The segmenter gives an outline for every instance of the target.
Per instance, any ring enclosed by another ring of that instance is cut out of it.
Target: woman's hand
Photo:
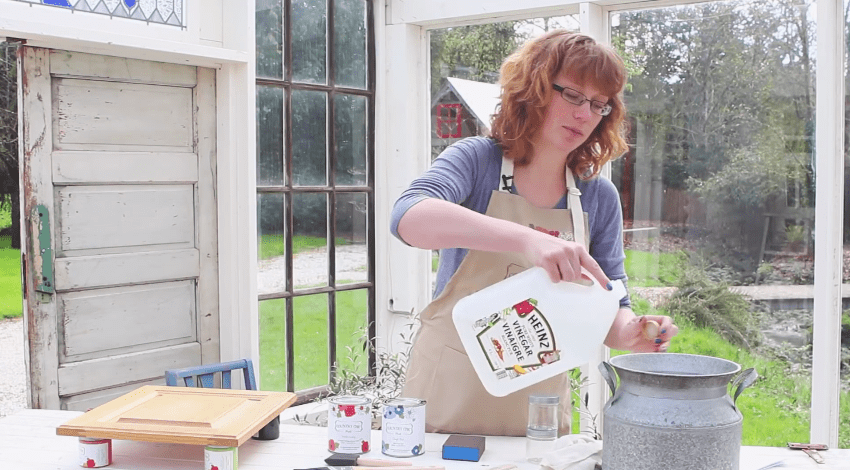
[[[669,316],[651,315],[637,316],[628,308],[620,308],[605,340],[605,344],[612,349],[625,350],[636,352],[665,352],[672,338],[677,335],[679,330],[677,326],[673,324],[672,320]]]
[[[552,282],[566,281],[573,282],[580,282],[583,277],[581,269],[583,267],[598,280],[603,287],[610,290],[610,281],[596,261],[582,244],[562,239],[540,231],[529,229],[531,233],[525,241],[523,252],[530,262],[546,270]]]

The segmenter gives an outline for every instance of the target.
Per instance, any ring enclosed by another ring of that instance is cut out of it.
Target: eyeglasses
[[[568,102],[575,105],[580,106],[589,100],[590,104],[590,111],[601,116],[607,116],[612,110],[612,106],[604,102],[587,98],[585,95],[578,91],[568,87],[563,87],[553,83],[553,89],[560,93],[561,97]]]

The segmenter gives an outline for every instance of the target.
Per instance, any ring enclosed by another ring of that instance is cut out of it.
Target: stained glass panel
[[[153,23],[157,23],[185,27],[185,19],[183,15],[185,0],[17,0],[23,2],[61,7],[77,11],[97,13],[117,17],[133,19]]]

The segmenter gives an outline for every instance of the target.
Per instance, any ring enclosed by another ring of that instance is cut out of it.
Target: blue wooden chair
[[[178,386],[179,381],[182,377],[185,387],[213,388],[215,384],[215,373],[221,373],[221,388],[232,389],[231,371],[242,369],[244,383],[247,390],[257,390],[256,382],[253,365],[251,359],[242,359],[235,361],[190,367],[179,369],[165,370],[166,386]],[[280,417],[278,416],[262,428],[254,438],[260,440],[272,440],[279,438],[279,431]]]
[[[251,359],[242,359],[235,361],[220,363],[189,367],[180,369],[165,370],[165,380],[167,386],[178,386],[179,379],[183,378],[184,386],[191,387],[214,388],[215,373],[221,373],[221,388],[228,389],[232,389],[231,371],[242,369],[245,386],[247,390],[257,390],[257,388],[253,365]]]

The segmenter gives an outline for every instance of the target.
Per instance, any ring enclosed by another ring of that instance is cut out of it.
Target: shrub
[[[756,309],[743,295],[729,290],[728,284],[710,280],[702,266],[698,264],[686,267],[678,283],[678,289],[665,303],[664,307],[672,317],[683,316],[697,326],[713,329],[730,342],[751,349],[760,343],[760,333],[758,329],[758,314]]]

